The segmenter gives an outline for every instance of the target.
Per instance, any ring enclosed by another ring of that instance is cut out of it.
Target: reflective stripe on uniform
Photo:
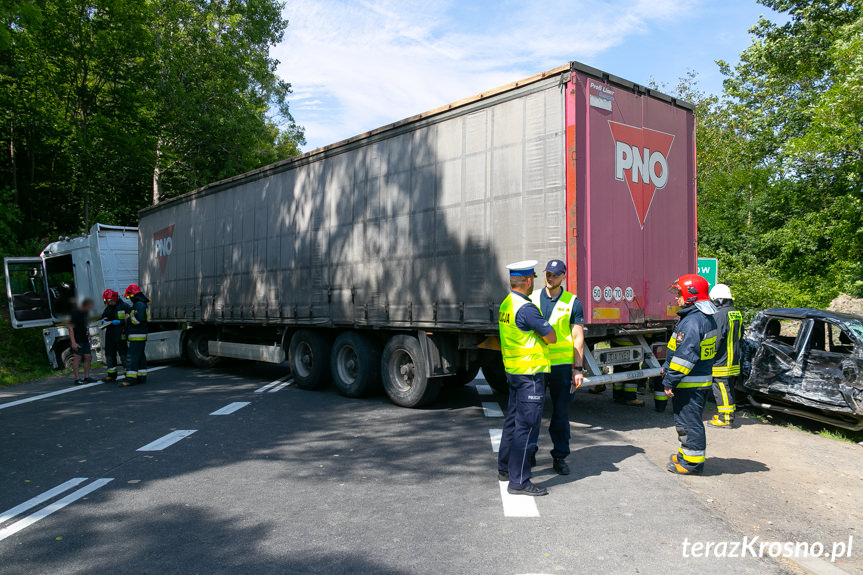
[[[137,378],[138,372],[129,370],[125,374],[127,378]]]
[[[718,335],[718,331],[714,329],[706,333],[700,344],[700,359],[703,360],[713,359],[716,354],[716,342]]]
[[[636,383],[625,383],[624,386],[624,390],[628,392],[637,392],[638,384]]]
[[[676,330],[672,335],[668,342],[667,347],[670,351],[676,351],[676,339],[677,335]]]
[[[108,374],[114,374],[117,372],[117,368],[113,367],[114,368],[108,368],[107,371]]]
[[[723,413],[732,413],[736,410],[736,405],[734,404],[729,404],[731,405],[719,406],[717,408],[718,412]]]
[[[138,325],[141,323],[136,317],[134,313],[130,315],[131,323],[134,325]]]
[[[512,292],[501,304],[499,312],[499,330],[504,367],[506,372],[513,374],[527,374],[546,373],[550,372],[550,363],[547,344],[535,333],[522,331],[516,324],[516,317],[519,310],[526,304],[531,304],[530,300],[520,297],[513,297]]]
[[[120,320],[126,319],[126,312],[124,311],[118,311],[117,314],[117,319],[121,319]]]
[[[682,373],[685,375],[689,374],[694,367],[696,367],[694,363],[679,357],[675,356],[670,361],[669,368]]]
[[[668,396],[663,392],[654,392],[654,399],[656,400],[663,401],[668,400]]]
[[[695,450],[684,449],[683,447],[679,447],[679,454],[688,462],[696,464],[704,462],[706,458],[705,455],[706,452],[702,450],[699,451]]]
[[[739,375],[741,370],[739,365],[729,367],[725,366],[719,367],[715,367],[711,370],[714,377],[726,377],[730,376]]]
[[[679,388],[704,388],[712,386],[712,375],[706,375],[704,376],[685,376],[677,386]]]
[[[145,369],[141,369],[137,371],[139,377],[145,377],[147,374],[147,370]]]
[[[127,337],[129,341],[146,341],[147,339],[147,334],[131,334]]]

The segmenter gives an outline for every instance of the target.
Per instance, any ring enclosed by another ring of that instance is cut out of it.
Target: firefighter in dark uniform
[[[101,328],[105,330],[105,361],[107,368],[107,373],[104,382],[112,382],[118,380],[118,356],[120,360],[119,363],[125,364],[126,358],[125,329],[126,319],[130,306],[120,299],[119,295],[115,290],[107,289],[103,292],[103,302],[105,306],[101,316]]]
[[[742,333],[742,314],[732,305],[733,299],[729,286],[723,284],[717,284],[710,290],[710,298],[718,308],[718,312],[714,316],[718,329],[717,346],[712,373],[713,377],[713,392],[718,412],[709,423],[713,427],[729,429],[733,426],[736,407],[734,392],[736,381],[740,373],[740,341]]]
[[[695,274],[688,274],[680,277],[671,286],[681,309],[678,313],[680,319],[669,341],[662,382],[666,395],[671,398],[679,444],[678,452],[673,454],[667,467],[669,471],[680,474],[699,474],[703,471],[706,449],[706,436],[702,417],[706,399],[711,390],[713,364],[716,353],[717,327],[713,316],[718,312],[709,297],[707,280]]]
[[[128,313],[127,330],[128,351],[126,365],[126,378],[122,385],[126,387],[146,383],[147,369],[145,350],[148,332],[148,324],[150,316],[148,305],[149,300],[141,291],[137,285],[131,284],[125,291],[125,295],[131,302],[131,309]]]
[[[531,302],[529,295],[533,293],[536,259],[508,265],[511,291],[501,304],[499,312],[499,330],[503,360],[510,392],[507,412],[502,432],[499,450],[498,477],[500,481],[508,481],[508,493],[535,496],[548,495],[546,488],[530,483],[531,471],[531,459],[535,456],[541,423],[546,381],[546,376],[550,371],[550,363],[548,345],[557,342],[554,328],[542,317],[539,309]]]

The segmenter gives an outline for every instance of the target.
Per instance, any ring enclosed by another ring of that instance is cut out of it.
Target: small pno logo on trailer
[[[173,236],[174,226],[173,224],[158,231],[153,234],[154,246],[154,255],[158,260],[161,273],[164,274],[168,256],[173,252]]]

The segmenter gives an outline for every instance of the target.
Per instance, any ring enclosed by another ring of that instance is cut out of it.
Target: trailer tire
[[[323,388],[328,382],[331,348],[331,342],[322,334],[316,331],[305,329],[300,329],[292,335],[290,345],[290,363],[294,381],[299,388],[309,390],[315,390]]]
[[[186,355],[190,362],[196,367],[203,369],[208,369],[213,367],[219,362],[219,357],[209,355],[208,350],[208,342],[213,335],[205,330],[192,330],[186,339],[185,345]]]
[[[428,376],[428,370],[425,357],[418,339],[410,335],[395,335],[387,343],[383,351],[381,362],[381,370],[384,388],[392,402],[403,407],[420,407],[434,401],[443,385],[439,380],[431,380]]]
[[[333,381],[341,394],[347,397],[361,397],[372,393],[380,388],[381,384],[380,370],[381,366],[381,349],[377,342],[362,334],[354,331],[347,331],[340,334],[333,344],[330,359],[330,370]]]
[[[472,382],[476,377],[480,367],[477,365],[466,369],[459,369],[456,374],[443,378],[443,384],[448,387],[456,387],[466,385]]]
[[[507,380],[501,353],[496,351],[482,350],[480,354],[480,364],[486,380],[491,387],[499,393],[509,393],[509,384]]]

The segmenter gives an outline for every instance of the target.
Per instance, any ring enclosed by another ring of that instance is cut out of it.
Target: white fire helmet
[[[730,288],[726,284],[718,283],[711,289],[709,293],[709,297],[713,300],[718,300],[722,299],[733,300]]]

